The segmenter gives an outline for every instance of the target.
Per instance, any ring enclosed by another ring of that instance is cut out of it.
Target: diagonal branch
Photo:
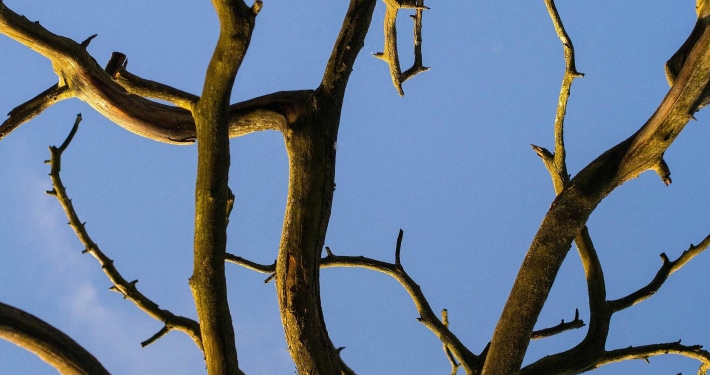
[[[227,287],[224,265],[227,238],[226,234],[230,201],[233,197],[228,186],[230,157],[229,138],[230,99],[236,75],[249,47],[257,15],[263,3],[257,0],[251,8],[241,0],[212,0],[219,20],[220,30],[218,40],[206,71],[202,95],[192,107],[192,115],[196,125],[198,148],[196,185],[195,190],[194,265],[189,282],[201,328],[207,373],[211,375],[240,373],[238,363],[233,324],[227,297]]]
[[[86,52],[86,45],[52,33],[40,25],[15,13],[4,4],[0,2],[0,33],[9,37],[41,54],[50,60],[59,79],[58,87],[67,87],[66,97],[74,96],[87,103],[95,110],[118,125],[136,134],[161,142],[173,144],[192,144],[196,137],[195,123],[189,110],[159,103],[131,93],[131,88],[137,87],[135,76],[118,75],[124,79],[116,81]],[[304,100],[312,90],[274,93],[230,106],[230,137],[235,137],[262,130],[282,130],[297,120],[305,108]],[[144,91],[147,97],[160,98],[155,92],[166,85],[145,88],[153,91],[150,95]],[[3,137],[18,125],[0,127],[0,137]],[[181,105],[191,101],[194,96],[176,96]],[[30,117],[18,117],[17,124],[28,121]],[[40,106],[35,115],[47,107]],[[173,93],[183,93],[174,88]],[[128,89],[121,86],[125,83]]]
[[[94,356],[68,336],[56,328],[36,317],[12,306],[0,303],[0,337],[36,354],[40,359],[52,366],[61,374],[74,375],[108,375],[109,373]]]
[[[685,126],[697,109],[704,90],[710,80],[710,29],[705,25],[701,36],[695,44],[673,86],[649,120],[632,136],[601,155],[581,171],[557,197],[551,206],[531,244],[495,331],[488,359],[483,374],[515,373],[519,370],[528,344],[530,335],[558,271],[570,247],[572,241],[582,230],[590,214],[602,200],[618,186],[657,165],[665,152]]]
[[[202,351],[202,343],[199,324],[193,320],[185,317],[175,315],[169,311],[162,309],[154,302],[139,291],[136,286],[137,281],[128,282],[115,267],[112,260],[105,255],[91,238],[86,230],[85,225],[80,220],[67,193],[60,177],[61,163],[61,156],[68,146],[76,132],[82,115],[78,115],[75,123],[69,135],[60,147],[50,147],[51,159],[48,161],[51,167],[50,175],[54,189],[46,193],[55,196],[61,205],[68,218],[70,225],[85,248],[84,252],[91,254],[99,263],[102,269],[113,285],[111,289],[120,293],[127,299],[132,302],[140,309],[155,319],[163,322],[166,326],[160,331],[178,330],[188,334]],[[144,342],[144,346],[154,341],[154,339],[150,339]]]

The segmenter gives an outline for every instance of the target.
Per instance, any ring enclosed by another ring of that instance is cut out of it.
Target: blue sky
[[[392,262],[398,229],[404,229],[402,264],[424,291],[436,312],[447,307],[452,330],[476,353],[489,339],[523,257],[554,196],[549,176],[529,144],[552,148],[552,126],[564,65],[561,48],[542,1],[469,1],[430,2],[424,17],[424,63],[433,69],[405,83],[403,99],[396,94],[385,63],[368,55],[382,50],[383,2],[378,3],[371,29],[348,86],[338,142],[337,187],[326,245],[339,255],[363,255]],[[128,280],[137,279],[140,290],[174,313],[195,317],[188,279],[191,273],[193,206],[196,148],[164,145],[138,137],[109,122],[77,99],[54,106],[0,142],[0,194],[1,220],[0,300],[33,313],[77,339],[114,374],[162,373],[195,374],[205,371],[201,356],[188,337],[175,331],[144,350],[138,345],[162,327],[108,288],[110,284],[91,257],[84,255],[56,200],[42,193],[49,188],[47,146],[62,142],[79,111],[85,120],[64,158],[62,177],[88,231]],[[651,115],[668,89],[662,66],[686,38],[695,21],[694,1],[624,1],[559,2],[558,8],[576,48],[578,70],[587,75],[573,84],[566,129],[569,170],[573,174],[602,152],[630,135]],[[616,190],[597,209],[587,223],[605,270],[609,298],[618,298],[648,283],[660,266],[661,251],[673,258],[708,234],[708,117],[701,110],[666,154],[674,183],[666,188],[655,174],[645,173]],[[130,72],[198,94],[217,33],[216,18],[209,2],[125,2],[109,6],[93,1],[33,2],[6,0],[8,7],[55,32],[79,41],[97,33],[88,50],[103,66],[114,50],[127,54]],[[323,310],[334,345],[347,347],[342,357],[359,373],[440,374],[450,370],[437,338],[416,321],[417,313],[402,287],[383,275],[356,269],[327,269],[322,272]],[[265,1],[246,60],[238,75],[233,96],[236,101],[276,91],[317,87],[347,6],[347,1]],[[229,229],[229,252],[268,264],[276,258],[287,185],[287,162],[281,135],[272,131],[233,140],[230,185],[237,197]],[[652,299],[614,316],[608,349],[676,340],[710,345],[708,254],[703,254],[674,275]],[[241,367],[249,374],[290,374],[294,371],[283,338],[273,285],[263,283],[265,276],[228,264],[227,273]],[[6,37],[0,37],[0,110],[7,111],[57,82],[49,61]],[[571,250],[538,323],[540,329],[573,318],[576,307],[587,322],[586,288],[578,256]],[[670,356],[603,367],[596,374],[641,373],[645,374],[696,373],[698,362]],[[3,373],[53,374],[54,370],[22,350],[0,341],[0,367]],[[571,346],[583,337],[584,329],[531,344],[526,362]],[[399,25],[402,66],[410,64],[410,20],[403,15]]]

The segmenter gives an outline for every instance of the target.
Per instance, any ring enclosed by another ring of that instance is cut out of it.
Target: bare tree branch
[[[531,335],[531,340],[536,340],[545,338],[553,336],[568,330],[580,328],[584,326],[584,322],[579,318],[579,313],[578,308],[575,312],[575,317],[572,321],[568,322],[563,321],[562,319],[561,323],[555,326],[535,331]]]
[[[0,338],[4,339],[35,354],[42,360],[53,367],[61,374],[74,375],[108,375],[109,373],[94,356],[68,336],[56,328],[36,317],[12,306],[0,303]]]
[[[663,263],[656,275],[646,286],[622,298],[615,300],[609,302],[612,311],[615,312],[625,309],[643,301],[655,294],[665,282],[670,275],[685,265],[685,264],[705,250],[710,246],[710,234],[696,246],[691,244],[689,248],[682,253],[676,261],[670,261],[666,254],[662,252],[661,256]]]
[[[75,95],[65,86],[54,85],[28,101],[16,107],[8,113],[8,117],[0,126],[0,140],[1,140],[21,125],[29,121],[38,115],[43,111],[52,105],[60,101],[73,97]]]
[[[158,92],[168,86],[157,84],[152,86],[132,75],[119,74],[120,79],[116,82],[87,52],[85,46],[70,39],[53,34],[40,25],[16,14],[5,5],[0,3],[0,32],[48,58],[52,63],[60,82],[56,85],[63,90],[60,98],[76,97],[90,105],[93,109],[125,129],[137,134],[157,141],[174,144],[192,144],[196,138],[195,124],[190,111],[182,108],[170,106],[146,99],[138,95],[131,94],[131,90],[144,94],[148,97],[161,98]],[[298,119],[305,107],[303,101],[312,90],[274,93],[230,106],[230,137],[235,137],[262,130],[281,130]],[[8,119],[9,123],[0,127],[0,139],[20,124],[29,120],[31,116],[19,114],[27,112],[16,109],[15,119]],[[184,105],[195,97],[172,88],[172,100]],[[53,100],[46,100],[45,104],[21,105],[32,109],[32,117],[44,110]],[[143,92],[136,89],[141,86],[139,82],[144,83]],[[129,89],[124,88],[121,84],[125,84]],[[115,65],[112,69],[116,74]]]
[[[199,324],[193,320],[182,316],[175,315],[169,311],[162,309],[154,302],[139,291],[136,286],[137,281],[128,282],[115,267],[113,261],[101,251],[99,247],[91,238],[85,228],[85,223],[81,222],[66,191],[60,176],[62,154],[68,146],[76,132],[82,115],[78,115],[70,133],[60,147],[50,147],[51,159],[48,161],[51,167],[50,177],[54,188],[46,193],[57,198],[67,216],[70,225],[85,248],[84,252],[91,254],[101,266],[102,270],[113,284],[111,289],[120,293],[127,299],[132,302],[140,309],[155,319],[164,323],[165,327],[160,330],[178,330],[188,334],[199,348],[203,350]],[[149,344],[156,339],[143,342]]]
[[[517,372],[522,362],[533,327],[548,295],[553,282],[574,238],[582,231],[587,219],[598,203],[615,188],[657,164],[666,150],[682,130],[697,109],[701,96],[710,79],[710,31],[706,26],[701,36],[695,44],[673,86],[656,111],[642,128],[629,138],[604,153],[582,170],[556,198],[544,219],[529,249],[495,331],[488,359],[483,374],[507,374]]]
[[[423,0],[383,0],[386,6],[384,22],[384,30],[385,40],[384,51],[375,53],[374,56],[384,61],[388,64],[392,81],[396,89],[400,96],[405,95],[401,85],[410,78],[429,69],[429,68],[422,66],[421,35],[423,10],[430,9],[423,5]],[[415,57],[413,65],[403,74],[401,70],[398,53],[396,24],[398,11],[402,8],[416,9],[416,14],[412,17],[414,20],[414,46]]]
[[[231,195],[228,184],[230,158],[229,137],[230,98],[235,78],[248,49],[257,14],[263,4],[257,0],[251,8],[241,0],[212,0],[220,25],[219,37],[207,69],[201,97],[192,105],[192,114],[196,124],[198,153],[195,196],[194,263],[193,273],[189,280],[200,324],[208,375],[237,374],[239,370],[233,324],[227,297],[227,288],[224,264],[227,237],[226,233]]]

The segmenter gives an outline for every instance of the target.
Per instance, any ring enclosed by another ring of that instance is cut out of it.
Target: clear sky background
[[[452,329],[473,352],[480,353],[490,337],[524,255],[554,196],[549,176],[530,144],[552,148],[554,115],[564,67],[562,50],[542,1],[431,1],[424,17],[424,63],[433,69],[404,84],[405,97],[400,99],[391,83],[386,64],[370,55],[383,49],[384,3],[378,2],[370,32],[348,86],[338,141],[337,187],[326,244],[338,255],[362,255],[392,262],[398,229],[404,229],[402,265],[421,286],[434,310],[448,309]],[[109,122],[76,98],[56,105],[0,142],[0,251],[0,300],[40,317],[73,337],[115,374],[203,374],[202,356],[187,336],[175,331],[145,349],[139,345],[163,326],[108,289],[110,284],[92,257],[84,254],[55,198],[42,194],[50,188],[47,145],[60,145],[80,111],[84,119],[75,140],[64,155],[62,178],[91,236],[125,276],[162,307],[180,315],[196,316],[187,280],[192,271],[193,204],[196,148],[165,145],[138,137]],[[577,51],[577,68],[587,76],[574,82],[566,129],[569,170],[574,174],[601,153],[630,135],[649,118],[668,89],[663,64],[683,42],[696,22],[693,0],[560,1],[558,7]],[[661,266],[660,252],[674,258],[710,233],[710,155],[707,151],[710,118],[701,110],[665,155],[674,181],[668,188],[651,171],[613,191],[587,223],[605,269],[609,299],[619,298],[647,284]],[[126,53],[132,73],[198,94],[217,34],[216,16],[210,2],[157,0],[110,3],[82,0],[55,2],[6,0],[8,7],[77,42],[97,33],[88,50],[104,66],[113,51]],[[384,275],[358,269],[327,269],[322,272],[323,307],[330,336],[349,365],[360,374],[449,374],[449,366],[437,338],[416,321],[417,311],[401,286]],[[258,19],[251,46],[236,82],[233,99],[237,101],[276,91],[317,87],[349,2],[345,1],[266,1]],[[229,252],[263,263],[272,263],[277,253],[287,187],[287,162],[281,134],[270,131],[233,140],[230,185],[237,197],[229,228]],[[607,349],[671,341],[710,345],[709,254],[703,254],[671,277],[652,299],[614,316]],[[283,338],[273,284],[263,284],[265,276],[228,264],[227,273],[240,365],[249,374],[290,374],[295,372]],[[49,61],[4,36],[0,38],[0,111],[6,112],[57,82]],[[576,307],[588,322],[586,287],[579,258],[573,249],[565,262],[537,325],[540,329],[573,318]],[[695,374],[698,362],[669,356],[606,366],[596,374]],[[55,370],[24,351],[0,341],[0,373],[55,374]],[[531,344],[526,363],[577,344],[585,334],[585,328]],[[399,28],[403,69],[411,63],[411,22],[403,11]]]

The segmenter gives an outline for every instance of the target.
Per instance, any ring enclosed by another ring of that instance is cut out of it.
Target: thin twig
[[[572,321],[568,322],[563,321],[562,319],[561,323],[555,326],[539,330],[533,332],[531,336],[531,340],[536,340],[544,338],[553,336],[568,330],[580,328],[585,325],[583,321],[579,317],[579,311],[577,308],[575,312],[575,317]]]
[[[112,260],[105,255],[90,237],[85,227],[85,223],[81,222],[68,196],[60,177],[61,163],[61,156],[68,146],[77,130],[82,116],[79,114],[69,135],[60,147],[50,146],[51,159],[48,161],[51,167],[50,177],[52,181],[53,189],[46,194],[55,196],[61,205],[69,220],[70,225],[85,248],[84,252],[91,254],[99,263],[102,269],[113,285],[111,289],[120,293],[148,315],[166,324],[159,333],[165,330],[171,330],[175,329],[184,332],[189,335],[201,351],[202,344],[199,324],[193,320],[185,317],[175,315],[168,310],[160,309],[158,305],[140,292],[135,285],[137,281],[129,282],[124,279],[114,265]],[[151,339],[146,342],[151,343],[155,339]]]

